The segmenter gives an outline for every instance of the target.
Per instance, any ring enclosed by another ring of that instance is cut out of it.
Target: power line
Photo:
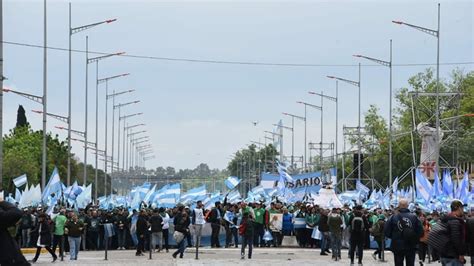
[[[142,55],[124,54],[119,56],[123,57],[154,60],[196,63],[221,64],[240,65],[269,66],[294,67],[357,67],[359,64],[315,64],[293,63],[282,63],[262,62],[240,61],[213,60],[207,59],[178,58],[168,57],[162,57],[147,55]],[[38,45],[26,43],[3,41],[2,43],[11,45],[35,48],[43,48],[43,45]],[[436,63],[406,63],[402,64],[393,64],[393,66],[407,67],[420,66],[429,66],[436,65]],[[469,61],[465,62],[452,62],[440,63],[440,65],[473,65],[474,62]],[[69,52],[70,51],[66,48],[47,46],[46,49]],[[105,52],[89,51],[88,54],[105,55],[111,54]],[[376,67],[381,67],[377,64],[364,64],[361,66]],[[81,53],[85,53],[85,50],[72,49],[72,52]]]

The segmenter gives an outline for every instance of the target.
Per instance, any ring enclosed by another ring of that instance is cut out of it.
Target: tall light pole
[[[96,125],[95,132],[96,144],[96,148],[97,150],[99,145],[98,136],[99,131],[98,126],[98,93],[99,77],[98,79],[99,71],[99,61],[100,61],[113,56],[118,56],[124,54],[124,52],[120,52],[118,53],[114,53],[92,58],[88,58],[87,60],[87,64],[96,63]],[[96,151],[95,158],[95,182],[97,185],[98,179],[98,155]],[[87,110],[86,112],[86,117],[87,115]]]
[[[116,93],[115,90],[114,90],[112,94],[106,96],[106,100],[112,99],[112,143],[111,158],[111,162],[114,163],[114,150],[115,130],[115,110],[117,107],[115,104],[115,97],[116,97],[123,94],[130,93],[134,91],[134,89],[130,89],[132,90],[121,91]],[[114,178],[113,173],[114,175],[114,166],[112,166],[111,171],[111,176],[112,180]],[[129,103],[132,104],[133,102]]]
[[[327,76],[328,78],[333,79],[339,80],[352,85],[358,87],[358,125],[357,129],[358,135],[358,179],[360,180],[362,176],[361,167],[361,134],[360,130],[361,128],[361,65],[359,62],[358,67],[359,80],[357,81],[350,80],[333,76]]]
[[[323,98],[325,98],[335,102],[336,104],[336,129],[335,148],[336,149],[335,156],[336,175],[337,177],[338,168],[337,166],[338,162],[338,156],[337,152],[338,146],[338,101],[338,82],[336,79],[336,97],[332,97],[324,94],[322,93],[318,93],[310,91],[309,94],[320,96],[322,101]],[[323,127],[322,112],[322,105],[321,108],[321,128]],[[321,134],[321,138],[322,140],[322,136]]]
[[[0,189],[3,190],[3,82],[5,78],[3,75],[3,0],[0,0]]]
[[[321,137],[320,135],[321,140],[321,144],[320,161],[320,166],[322,171],[322,152],[323,134],[323,119],[322,121],[323,115],[323,110],[322,106],[319,106],[304,102],[300,101],[299,101],[296,103],[303,104],[305,108],[305,118],[304,116],[305,122],[305,133],[306,131],[306,119],[307,121],[306,112],[307,106],[308,106],[321,111]],[[306,138],[306,133],[305,136],[305,170],[306,168],[306,147],[307,143]],[[311,162],[311,158],[309,158],[310,160]]]
[[[132,151],[132,141],[128,141],[127,142],[127,151],[126,166],[128,170],[130,168],[130,164]],[[148,132],[145,130],[141,130],[143,131],[132,132],[127,134],[127,141],[128,139],[129,138],[133,141],[132,137],[138,134],[144,133]],[[127,126],[125,129],[126,133],[127,132],[133,128],[140,126],[144,126],[146,124],[135,124],[137,125]]]
[[[117,143],[118,147],[117,152],[117,169],[121,168],[120,167],[120,134],[121,130],[120,128],[120,124],[121,118],[120,120],[121,114],[121,108],[125,106],[137,103],[141,101],[131,101],[133,102],[129,102],[116,105],[114,103],[114,110],[117,109],[118,109],[118,118],[119,116],[118,125],[118,134],[118,139]],[[112,150],[114,147],[114,142],[112,139]],[[113,127],[112,132],[114,132],[114,122],[113,123]],[[114,121],[114,119],[112,120]],[[114,113],[113,114],[114,116]]]
[[[304,147],[304,157],[306,157],[306,119],[307,118],[296,115],[284,112],[281,114],[288,116],[290,116],[292,119],[292,129],[293,127],[292,134],[292,142],[294,143],[294,119],[296,118],[300,120],[304,121],[305,125],[304,140],[305,140]],[[293,166],[294,160],[294,145],[293,143],[292,146],[292,167],[295,167]]]
[[[70,186],[71,166],[71,122],[72,88],[72,35],[99,25],[106,23],[111,23],[117,20],[115,19],[111,19],[99,22],[72,28],[72,18],[71,3],[69,3],[69,32],[68,36],[69,42],[68,60],[69,58],[68,79],[68,119],[69,123],[68,128],[68,150],[67,173],[67,185]]]
[[[47,147],[47,136],[46,132],[47,128],[47,7],[46,0],[44,0],[44,34],[43,39],[44,37],[43,50],[43,100],[42,98],[43,106],[43,129],[42,152],[42,177],[41,181],[42,189],[45,190],[46,180],[46,171],[47,163],[46,165]]]
[[[104,169],[105,171],[104,176],[105,174],[104,180],[105,184],[104,189],[104,193],[106,196],[107,192],[107,189],[106,191],[107,185],[107,169],[108,155],[107,157],[108,136],[107,132],[108,126],[108,101],[107,97],[108,93],[108,84],[109,80],[111,80],[129,75],[129,73],[124,73],[126,74],[123,74],[112,76],[97,80],[97,83],[100,84],[105,82],[106,84],[106,88],[105,97],[106,101],[105,110],[105,136],[104,157]]]
[[[123,120],[124,120],[123,125],[124,123],[124,130],[125,128],[126,120],[131,117],[132,117],[144,114],[142,113],[137,113],[121,116],[120,115],[120,108],[119,111],[119,125],[118,129],[119,133],[118,146],[118,163],[120,160],[120,121]],[[122,170],[124,170],[125,159],[125,138],[126,136],[124,131],[123,142],[123,156]]]
[[[437,154],[439,155],[440,145],[440,120],[439,97],[439,93],[440,88],[439,83],[439,72],[440,50],[440,3],[438,3],[438,13],[437,30],[435,30],[407,23],[400,21],[392,21],[393,23],[401,25],[405,25],[412,28],[416,29],[437,38],[437,54],[436,85],[436,112],[435,110],[436,127],[437,147]],[[437,157],[436,166],[439,170],[439,156]]]
[[[389,185],[392,185],[393,179],[393,172],[392,168],[393,164],[392,161],[392,40],[390,40],[390,52],[389,50],[390,57],[389,61],[386,61],[365,56],[361,55],[353,55],[356,57],[363,58],[374,62],[387,67],[389,68],[389,72],[390,76],[389,81]]]

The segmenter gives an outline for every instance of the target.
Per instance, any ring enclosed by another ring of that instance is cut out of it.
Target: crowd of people
[[[417,253],[420,266],[427,262],[439,261],[444,265],[463,265],[466,261],[464,256],[470,256],[473,264],[474,248],[474,218],[472,210],[465,212],[465,207],[462,202],[454,200],[451,204],[451,213],[426,213],[418,209],[413,211],[408,210],[408,201],[401,199],[398,206],[390,210],[375,209],[367,210],[361,206],[336,208],[329,209],[302,202],[289,205],[274,201],[268,206],[260,202],[249,203],[241,202],[236,204],[216,202],[210,210],[205,210],[203,203],[198,201],[193,207],[181,205],[171,208],[148,208],[144,206],[138,210],[129,211],[123,207],[112,210],[101,210],[92,204],[83,209],[77,210],[69,209],[58,206],[52,214],[47,214],[44,208],[38,207],[20,210],[8,202],[0,201],[0,249],[0,265],[25,265],[36,262],[43,247],[49,252],[54,262],[67,251],[71,260],[77,260],[80,250],[122,249],[135,249],[137,256],[143,256],[145,251],[160,252],[169,252],[173,247],[177,250],[171,256],[183,258],[185,249],[194,246],[201,247],[202,228],[209,222],[211,229],[210,244],[212,248],[229,247],[240,248],[241,259],[251,259],[253,248],[280,247],[286,238],[289,244],[292,240],[302,248],[317,248],[322,256],[331,255],[334,261],[342,260],[341,250],[344,246],[349,249],[348,261],[352,266],[356,263],[362,265],[364,258],[364,250],[371,248],[371,243],[376,242],[376,247],[371,256],[374,260],[383,260],[384,251],[390,250],[394,255],[395,265],[414,265]],[[19,250],[19,248],[36,248],[36,255],[29,263],[20,254],[2,252],[8,250]],[[225,231],[225,239],[220,238],[221,231]],[[177,245],[170,246],[171,237]],[[386,240],[390,240],[390,245],[385,247]],[[12,239],[11,243],[5,239]]]

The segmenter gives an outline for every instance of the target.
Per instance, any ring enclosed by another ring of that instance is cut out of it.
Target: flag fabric
[[[447,170],[445,170],[443,174],[443,186],[442,184],[443,189],[443,193],[448,197],[453,198],[454,196],[454,188],[450,172]]]
[[[287,173],[287,169],[286,165],[282,164],[283,163],[278,163],[277,169],[280,176],[281,178],[282,176],[284,180],[289,183],[294,183],[294,179]]]
[[[397,176],[393,182],[392,187],[392,193],[395,195],[397,195],[398,189],[399,178]]]
[[[17,188],[16,187],[15,194],[15,202],[18,203],[21,201],[22,194],[21,193],[19,189]]]
[[[238,177],[234,176],[229,176],[225,181],[225,185],[231,190],[235,188],[241,181]]]
[[[58,169],[55,167],[47,184],[44,189],[42,196],[42,200],[45,202],[49,196],[53,193],[57,194],[62,189],[62,185],[60,179],[59,172],[58,174]]]
[[[264,186],[259,185],[259,186],[254,187],[251,191],[254,195],[265,195],[265,191],[263,187]]]
[[[181,197],[180,201],[183,202],[187,201],[189,202],[196,201],[196,199],[201,198],[207,194],[206,186],[204,185],[189,190],[184,194]]]
[[[17,188],[22,186],[26,184],[27,182],[27,175],[25,174],[22,175],[12,180],[14,184]]]
[[[465,203],[467,203],[469,198],[469,180],[468,176],[467,171],[464,173],[464,177],[458,187],[456,195],[458,199],[459,199]]]
[[[366,196],[365,197],[369,194],[370,190],[367,186],[366,186],[358,179],[356,182],[356,190],[360,191],[362,195]]]
[[[438,172],[436,169],[434,176],[434,182],[432,192],[432,197],[437,198],[441,197],[443,193],[442,187],[441,184],[438,173]]]
[[[241,201],[241,195],[239,191],[237,190],[232,190],[227,196],[228,203],[229,202],[233,204],[237,203],[237,202]]]
[[[429,202],[431,194],[432,188],[432,186],[428,179],[422,175],[419,169],[416,169],[416,185],[417,197],[422,199],[426,202]]]
[[[149,190],[145,196],[144,195],[143,202],[145,202],[147,204],[149,203],[152,198],[152,196],[155,192],[156,188],[156,184],[152,187],[153,188]]]
[[[89,184],[76,198],[76,207],[79,208],[85,208],[88,204],[92,202],[92,184]]]

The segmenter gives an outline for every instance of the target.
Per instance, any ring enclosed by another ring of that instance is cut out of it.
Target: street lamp
[[[133,151],[132,146],[136,145],[135,144],[135,142],[133,138],[130,138],[130,143],[129,141],[130,149],[130,163],[131,161],[130,166],[132,163],[132,162],[133,156],[132,158]],[[145,126],[146,125],[142,123],[140,124],[136,124],[128,127],[128,129],[129,129],[141,126]],[[128,162],[128,157],[127,160]]]
[[[128,126],[123,130],[127,132],[127,149],[126,168],[129,169],[132,153],[132,143],[129,139],[129,137],[131,141],[135,135],[147,132],[146,130],[142,130],[142,131],[128,133],[129,131],[130,130],[135,127],[145,125],[143,124],[136,124],[138,125]],[[125,153],[124,154],[125,156]],[[125,160],[125,157],[124,158]]]
[[[119,109],[118,114],[120,119],[121,113],[121,108],[129,105],[138,103],[141,101],[134,101],[115,105],[115,96],[120,95],[127,92],[119,92],[119,93],[112,94],[111,96],[113,99],[113,109],[112,128],[112,158],[114,155],[114,135],[115,129],[114,131],[115,119],[115,109]],[[118,149],[117,162],[119,165],[120,160],[120,156],[119,158],[120,152],[120,120],[119,118],[118,125]],[[135,90],[129,90],[128,92],[131,92]]]
[[[304,117],[299,116],[284,112],[281,114],[288,116],[290,116],[292,119],[292,156],[291,161],[292,167],[294,167],[293,162],[294,164],[294,119],[296,118],[301,120],[304,121],[305,125],[305,129],[304,136],[305,134],[304,140],[305,138],[304,148],[305,158],[306,156],[306,118]]]
[[[68,129],[68,153],[67,172],[67,181],[69,186],[71,171],[71,144],[70,140],[71,134],[71,122],[72,88],[72,35],[103,24],[108,24],[117,20],[115,19],[110,19],[98,22],[77,27],[72,28],[72,20],[71,3],[69,3],[69,32],[68,37],[69,41],[68,58],[69,62],[68,75],[68,118],[69,122]]]
[[[124,120],[124,128],[125,130],[126,119],[136,116],[144,114],[142,113],[137,113],[121,116],[120,115],[120,108],[119,110],[119,125],[118,132],[119,130],[118,149],[118,160],[120,163],[120,121],[123,120]],[[123,150],[124,148],[123,157],[123,161],[122,168],[124,167],[125,159],[124,160],[125,156],[125,133],[124,131],[123,144]],[[127,104],[129,104],[128,102]]]
[[[108,84],[109,80],[118,79],[116,78],[124,77],[129,75],[129,73],[124,73],[126,74],[122,74],[99,79],[97,81],[98,84],[105,83],[106,85],[106,90],[105,97],[106,101],[105,110],[105,145],[104,149],[105,153],[104,157],[105,161],[105,167],[104,165],[105,173],[105,185],[104,189],[106,195],[107,179],[107,159],[108,133]],[[98,117],[96,114],[96,125],[98,125]],[[96,131],[98,131],[98,127],[97,126]],[[96,103],[98,102],[97,100]]]
[[[307,143],[306,134],[306,128],[307,110],[307,106],[308,106],[321,111],[321,144],[322,146],[323,138],[323,113],[322,104],[319,106],[304,102],[300,101],[297,101],[298,104],[303,104],[305,108],[304,107],[305,116],[304,114],[305,126],[305,135],[304,139],[305,145],[304,164],[304,168],[306,171],[307,165],[307,152],[306,147]],[[321,147],[320,159],[321,171],[322,169],[322,149]]]
[[[325,98],[335,102],[336,104],[336,141],[335,139],[336,153],[335,151],[336,157],[335,159],[336,163],[336,175],[337,177],[338,167],[337,168],[338,158],[337,152],[338,144],[338,82],[336,79],[336,97],[332,97],[324,94],[322,93],[318,93],[310,91],[309,94],[317,95],[318,96],[322,97],[321,100],[321,108],[323,102],[322,98]],[[322,130],[323,124],[322,107],[321,109],[321,150],[322,148]],[[322,156],[322,151],[321,153],[321,158]]]
[[[358,133],[358,179],[360,180],[362,175],[361,170],[361,136],[360,132],[361,122],[361,65],[359,62],[358,67],[358,74],[359,78],[358,81],[355,81],[337,77],[333,76],[327,76],[328,78],[338,80],[352,85],[358,87],[358,125],[357,129]]]
[[[440,125],[439,92],[439,72],[440,50],[440,3],[438,3],[438,11],[437,30],[435,30],[415,25],[400,21],[391,21],[394,23],[400,25],[404,25],[415,29],[435,37],[437,38],[437,61],[436,66],[437,64],[436,75],[436,112],[435,110],[436,127],[437,147],[437,153],[439,154],[440,144],[439,146],[440,140]],[[438,157],[436,163],[436,167],[439,167],[439,155]]]
[[[393,177],[392,172],[392,121],[392,40],[390,40],[390,60],[388,61],[381,60],[366,56],[360,55],[354,55],[354,57],[363,58],[368,60],[379,64],[385,66],[389,68],[389,72],[390,76],[389,81],[389,185],[392,185],[392,181]]]

